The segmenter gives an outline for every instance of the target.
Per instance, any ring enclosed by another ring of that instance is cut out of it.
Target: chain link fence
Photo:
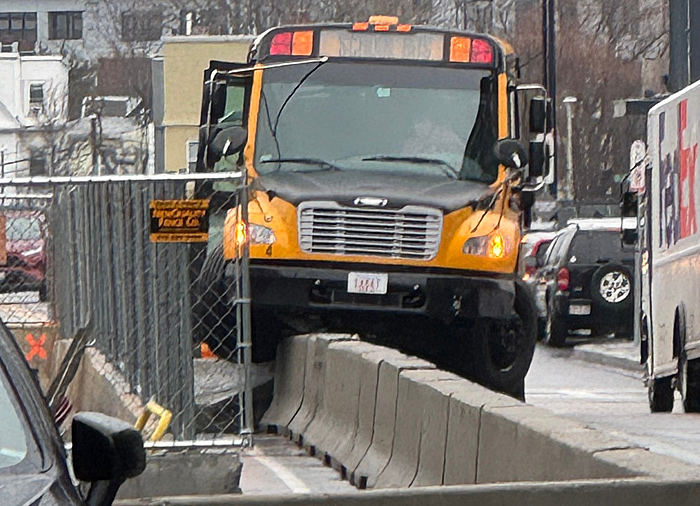
[[[0,246],[0,289],[0,313],[6,322],[28,323],[33,319],[55,323],[61,337],[74,339],[54,373],[46,394],[53,409],[65,409],[65,396],[84,356],[90,355],[93,377],[69,400],[83,408],[101,403],[122,404],[133,412],[156,406],[155,414],[167,413],[171,423],[156,428],[162,445],[212,442],[250,444],[253,425],[247,244],[245,240],[247,197],[241,173],[206,175],[179,175],[67,178],[34,178],[5,180],[0,188],[5,193],[1,215],[6,221],[5,260]],[[243,235],[233,260],[223,259],[222,229],[227,211]]]

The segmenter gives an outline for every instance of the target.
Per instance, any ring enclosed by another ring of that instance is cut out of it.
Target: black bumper
[[[300,310],[311,312],[338,311],[373,311],[410,314],[420,314],[449,321],[457,317],[470,318],[482,317],[493,318],[508,318],[513,315],[514,279],[505,277],[488,277],[453,271],[441,272],[410,270],[399,270],[379,265],[324,266],[279,264],[273,265],[253,263],[250,268],[253,308],[272,309],[276,312]],[[387,294],[377,295],[348,293],[348,276],[350,272],[388,272]]]
[[[557,294],[554,298],[555,310],[566,323],[567,328],[571,330],[582,329],[594,329],[596,333],[601,334],[612,332],[632,332],[633,327],[634,309],[631,303],[624,304],[618,307],[598,303],[589,299],[574,299],[562,294]],[[586,315],[570,314],[570,306],[590,306],[590,313]]]

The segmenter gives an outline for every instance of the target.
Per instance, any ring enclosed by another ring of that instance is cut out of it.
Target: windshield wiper
[[[298,82],[287,96],[280,107],[277,113],[272,130],[272,136],[276,139],[277,134],[277,130],[281,116],[285,108],[291,99],[296,93],[306,80],[310,78],[328,59],[326,58],[318,62],[316,66],[309,70]]]
[[[378,156],[373,156],[362,158],[362,161],[396,162],[402,162],[418,164],[428,164],[441,166],[445,174],[456,179],[458,178],[459,171],[449,163],[439,158],[435,158],[408,156],[376,155]]]
[[[329,171],[333,170],[342,171],[343,169],[331,163],[321,159],[313,158],[278,158],[274,159],[270,159],[260,160],[260,163],[295,163],[309,165],[314,165],[318,166],[318,170]],[[279,170],[281,168],[278,168],[266,174],[270,174]],[[291,171],[294,172],[307,172],[305,171]]]

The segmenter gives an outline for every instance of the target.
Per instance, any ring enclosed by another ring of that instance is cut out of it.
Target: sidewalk
[[[645,367],[639,363],[640,357],[639,345],[630,340],[611,340],[609,341],[578,344],[574,346],[574,357],[579,359],[611,366],[618,367],[635,371],[642,371]]]

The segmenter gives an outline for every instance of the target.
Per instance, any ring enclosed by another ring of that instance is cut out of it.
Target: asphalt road
[[[538,345],[529,374],[526,378],[526,399],[528,403],[577,420],[593,428],[602,430],[658,453],[665,454],[696,465],[700,465],[700,414],[684,414],[678,394],[672,414],[650,413],[641,371],[634,371],[577,359],[572,348],[556,349]]]
[[[281,495],[307,493],[337,494],[362,493],[347,481],[342,480],[340,474],[331,468],[324,466],[320,459],[308,455],[305,451],[281,436],[263,435],[255,435],[255,448],[246,450],[240,455],[243,466],[240,485],[243,494],[248,495],[272,494]]]

